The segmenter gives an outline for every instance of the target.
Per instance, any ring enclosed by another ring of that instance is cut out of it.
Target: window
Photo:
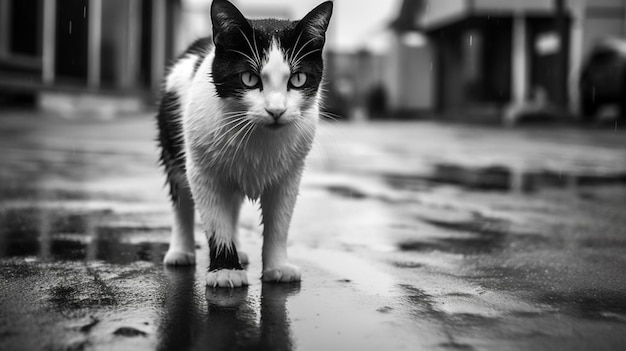
[[[42,25],[43,5],[42,0],[0,0],[0,65],[18,70],[29,70],[41,68],[42,45]]]

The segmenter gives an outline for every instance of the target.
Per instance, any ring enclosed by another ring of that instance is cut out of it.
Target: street
[[[423,122],[322,123],[305,173],[290,232],[289,255],[302,270],[302,283],[279,285],[260,283],[262,229],[257,203],[244,203],[239,231],[243,248],[250,258],[248,289],[206,289],[203,279],[208,265],[208,248],[200,224],[196,224],[197,266],[190,268],[167,268],[160,264],[166,251],[172,219],[164,176],[157,165],[156,128],[153,115],[130,116],[109,120],[67,120],[34,113],[3,113],[0,117],[0,350],[541,350],[620,350],[626,346],[626,128],[538,125],[516,128]]]

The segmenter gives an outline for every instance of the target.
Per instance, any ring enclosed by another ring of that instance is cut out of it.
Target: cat
[[[210,261],[205,283],[212,287],[231,288],[249,285],[244,268],[248,257],[239,250],[237,239],[237,223],[241,204],[246,197],[260,202],[263,224],[262,281],[281,282],[301,281],[300,269],[287,260],[287,236],[306,157],[312,146],[319,118],[321,99],[320,87],[324,66],[322,53],[333,8],[332,0],[322,3],[298,21],[270,19],[249,20],[228,0],[214,0],[211,5],[212,37],[199,39],[188,48],[169,69],[157,117],[161,163],[167,176],[174,215],[170,244],[164,259],[166,265],[195,265],[194,212],[196,206],[208,241]]]

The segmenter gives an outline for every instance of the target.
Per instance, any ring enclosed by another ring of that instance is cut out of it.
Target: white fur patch
[[[276,41],[274,41],[267,53],[261,71],[261,78],[263,89],[255,89],[247,91],[244,95],[244,102],[248,109],[248,117],[252,122],[260,124],[272,124],[277,123],[285,125],[297,120],[303,118],[303,114],[302,107],[304,99],[300,91],[295,89],[288,89],[288,82],[292,73],[290,66],[286,58],[284,53]],[[268,112],[279,112],[283,115],[276,121]]]
[[[190,55],[178,61],[171,69],[166,80],[166,86],[165,88],[167,92],[176,92],[181,100],[181,106],[185,106],[184,105],[193,77],[195,63],[200,59],[198,55]]]
[[[264,89],[276,91],[287,91],[287,83],[291,74],[289,63],[286,61],[284,53],[280,48],[277,42],[273,41],[267,56],[267,59],[264,63],[261,73]]]

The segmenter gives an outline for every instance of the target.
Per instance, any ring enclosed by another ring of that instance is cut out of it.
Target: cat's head
[[[212,71],[212,78],[218,96],[226,100],[233,110],[241,112],[245,111],[245,118],[254,123],[276,129],[298,120],[317,118],[311,111],[317,108],[323,72],[323,60],[322,51],[325,41],[325,36],[334,4],[328,0],[315,8],[299,21],[275,20],[247,20],[236,7],[227,0],[214,0],[211,9],[215,50]]]

